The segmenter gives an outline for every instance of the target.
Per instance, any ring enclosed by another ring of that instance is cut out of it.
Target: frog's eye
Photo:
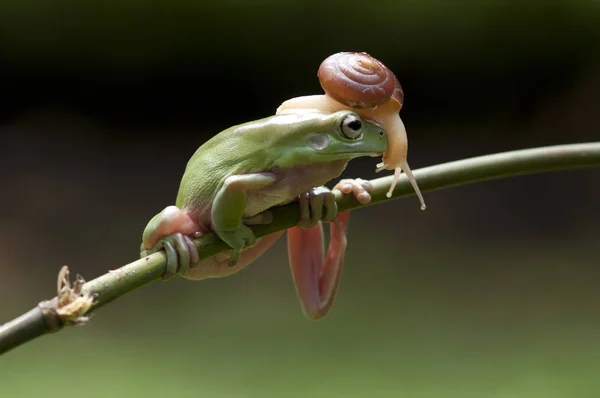
[[[361,135],[362,122],[357,116],[353,115],[348,115],[342,120],[341,125],[341,130],[344,136],[350,139],[358,139]]]

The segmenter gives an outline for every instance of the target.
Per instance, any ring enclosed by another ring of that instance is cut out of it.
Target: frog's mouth
[[[355,151],[357,152],[351,151],[346,151],[342,152],[332,152],[326,153],[324,152],[318,153],[324,156],[328,156],[332,157],[337,155],[340,159],[344,158],[353,157],[377,157],[382,156],[382,152],[373,152]],[[351,155],[353,156],[348,156]]]
[[[372,157],[381,156],[385,153],[386,149],[378,149],[371,151],[363,149],[354,151],[350,150],[336,151],[328,152],[327,149],[332,147],[336,145],[336,141],[331,145],[331,138],[329,135],[321,134],[317,134],[309,137],[309,144],[318,154],[325,155],[333,156],[337,155],[341,157],[348,157],[349,155],[353,155],[353,157],[367,156]]]

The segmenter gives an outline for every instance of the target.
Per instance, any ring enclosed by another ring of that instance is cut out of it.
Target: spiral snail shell
[[[394,178],[386,196],[391,196],[402,171],[406,174],[421,203],[422,211],[426,208],[423,198],[415,179],[407,162],[407,151],[408,145],[405,127],[399,115],[404,99],[402,88],[395,74],[381,62],[368,54],[363,52],[340,52],[327,57],[320,65],[317,75],[326,95],[312,95],[293,98],[282,103],[277,110],[277,114],[291,113],[301,109],[311,109],[323,112],[334,112],[342,110],[352,110],[365,119],[380,125],[388,137],[388,148],[383,154],[381,163],[377,164],[377,171],[386,170],[394,170]]]
[[[375,108],[390,100],[398,104],[398,112],[403,104],[403,92],[400,84],[393,72],[379,61],[365,53],[359,53],[341,52],[330,56],[321,63],[317,74],[322,88],[333,99],[352,108]]]

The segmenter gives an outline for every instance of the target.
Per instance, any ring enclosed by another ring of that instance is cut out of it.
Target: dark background
[[[598,140],[600,129],[600,6],[594,1],[435,1],[305,2],[173,1],[167,2],[2,0],[0,14],[0,321],[7,321],[55,294],[56,274],[63,263],[88,280],[137,258],[142,229],[151,217],[173,201],[187,160],[206,139],[232,125],[273,114],[279,103],[294,96],[321,93],[315,71],[326,56],[339,51],[366,51],[384,62],[400,78],[406,98],[401,114],[409,135],[409,159],[412,169],[478,155],[537,146]],[[289,273],[284,239],[246,270],[229,278],[199,282],[181,280],[151,284],[101,309],[88,326],[36,340],[0,358],[0,388],[14,396],[163,396],[251,397],[255,396],[426,397],[590,397],[600,393],[599,234],[600,170],[592,169],[504,179],[424,194],[429,209],[421,213],[415,196],[353,212],[345,272],[336,304],[325,320],[310,323],[302,317]],[[375,159],[354,160],[343,176],[374,178]]]

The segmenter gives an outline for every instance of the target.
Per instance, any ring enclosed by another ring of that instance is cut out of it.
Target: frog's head
[[[303,111],[277,116],[283,118],[293,118],[297,119],[284,122],[293,124],[295,128],[289,130],[288,134],[281,136],[277,146],[286,148],[286,151],[282,151],[276,163],[281,167],[303,164],[312,164],[342,160],[350,160],[354,158],[366,156],[374,157],[383,155],[388,146],[388,139],[383,129],[373,122],[362,119],[355,111],[343,110],[338,112],[328,113],[313,111]]]

